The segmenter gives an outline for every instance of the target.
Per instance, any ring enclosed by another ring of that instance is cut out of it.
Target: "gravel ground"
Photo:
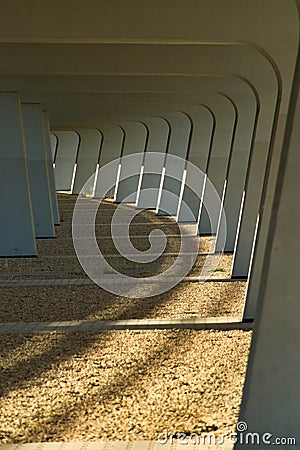
[[[6,322],[57,321],[72,320],[132,319],[145,318],[177,318],[235,316],[241,316],[246,286],[246,282],[213,282],[209,283],[182,283],[164,294],[144,299],[130,299],[113,295],[96,286],[34,286],[0,288],[1,295],[0,310],[1,321]]]
[[[84,272],[79,262],[75,256],[71,258],[61,258],[53,255],[53,258],[37,258],[9,259],[0,262],[0,281],[12,274],[17,273],[27,275],[38,273],[39,276],[47,275],[51,276],[51,272],[54,277],[64,273],[66,278],[70,278],[71,276],[82,277]],[[222,256],[213,273],[213,277],[224,278],[229,278],[231,269],[232,260],[232,256],[227,254]],[[135,277],[140,272],[146,273],[150,271],[155,267],[155,263],[147,264],[143,264],[143,271],[140,265],[135,268],[135,264],[127,261],[127,269],[132,270],[136,269]],[[113,265],[116,269],[126,271],[126,261],[122,258],[107,257],[108,262]],[[156,270],[159,271],[163,265],[168,266],[174,263],[176,256],[163,256],[156,264]],[[194,264],[194,270],[190,273],[194,275],[199,274],[202,267],[206,260],[206,257],[199,256]],[[152,275],[151,272],[147,274]]]
[[[131,225],[130,230],[131,234],[139,235],[143,235],[147,236],[151,230],[159,228],[167,234],[175,235],[173,234],[180,234],[174,228],[174,224],[162,224],[161,223],[159,227],[158,224],[153,224],[149,223],[144,225]],[[63,223],[60,225],[55,227],[56,235],[58,237],[72,237],[72,227],[71,223]],[[109,236],[111,228],[109,224],[104,224],[96,223],[95,227],[95,231],[96,235]],[[85,236],[86,231],[86,227],[83,222],[82,225],[80,223],[80,229],[82,235]],[[145,227],[147,231],[146,234]]]
[[[38,240],[37,243],[38,256],[51,255],[75,254],[74,246],[72,240],[48,240]],[[98,240],[100,249],[103,254],[111,254],[116,253],[116,249],[112,240],[108,239],[102,240],[99,235]],[[178,253],[180,249],[180,239],[174,238],[168,238],[168,241],[164,251],[169,252],[174,252]],[[139,250],[148,250],[150,246],[148,238],[132,238],[131,241],[134,246]],[[204,247],[200,246],[199,250],[202,252],[204,251]],[[197,240],[193,241],[197,244]]]
[[[1,426],[0,437],[2,443],[85,440],[118,440],[155,439],[166,427],[169,432],[214,432],[218,435],[233,432],[237,418],[246,366],[251,333],[240,331],[214,331],[171,330],[165,331],[121,331],[98,334],[56,334],[15,336],[7,335],[2,338],[0,348],[2,372],[0,382],[2,397],[0,404]]]
[[[141,211],[133,217],[132,221],[133,223],[144,222],[158,222],[156,221],[166,222],[171,224],[176,225],[175,221],[172,217],[168,216],[160,216],[156,215],[154,210],[144,210],[146,211]],[[116,208],[113,204],[107,208],[100,207],[97,212],[96,217],[96,221],[100,223],[109,223],[114,214],[115,214]],[[63,222],[67,222],[71,221],[73,217],[73,213],[72,206],[60,210],[60,220]],[[132,217],[132,211],[136,212],[137,211],[126,206],[120,210],[120,206],[118,209],[118,214],[121,213],[121,217],[126,220],[130,217]],[[82,210],[82,212],[77,212],[77,217],[85,219],[87,213],[91,212],[87,207],[86,210]]]
[[[0,261],[0,280],[13,278],[10,274],[19,273],[36,278],[40,278],[44,275],[49,276],[53,273],[53,278],[86,278],[85,273],[76,257],[71,239],[66,242],[62,241],[54,241],[44,240],[39,242],[39,253],[44,255],[37,258],[9,258]],[[163,272],[173,264],[177,256],[176,248],[172,247],[166,250],[175,256],[163,255],[151,263],[143,264],[133,262],[121,256],[117,258],[108,256],[106,258],[111,267],[123,273],[137,277],[146,276],[152,276]],[[208,262],[216,262],[211,271],[211,277],[218,278],[230,278],[231,274],[232,254],[226,254],[220,257],[216,256],[209,256]],[[194,276],[201,275],[202,268],[206,261],[207,256],[199,256],[194,264],[189,274]],[[101,249],[102,253],[107,255],[118,255],[114,247],[106,247]],[[139,251],[145,249],[146,245],[141,239],[139,242]],[[62,255],[69,256],[74,256],[74,258],[55,258]],[[42,257],[47,255],[47,259]],[[54,256],[50,260],[49,256]]]
[[[3,335],[0,342],[0,387],[1,391],[0,410],[0,443],[89,440],[153,440],[167,427],[169,434],[177,432],[214,432],[218,435],[233,432],[237,419],[251,336],[251,332],[240,331],[178,330],[127,331],[100,333],[50,333],[38,335]],[[108,293],[97,286],[78,286],[0,287],[0,316],[2,322],[25,322],[81,320],[160,318],[199,318],[219,316],[241,316],[246,286],[245,282],[215,282],[206,283],[182,283],[171,290],[159,296],[145,299],[129,299]],[[16,279],[28,278],[27,273],[36,278],[49,277],[82,278],[83,273],[77,259],[20,258],[0,261],[0,274],[17,271],[21,276]],[[51,255],[72,254],[72,240],[53,240],[38,240],[38,255]],[[58,237],[71,236],[71,210],[76,198],[63,194],[59,196],[63,223],[56,228]],[[230,277],[232,255],[223,255],[213,276],[217,278]],[[121,258],[110,261],[126,273],[134,273],[135,266]],[[105,222],[109,219],[115,207],[111,202],[104,202],[99,219]],[[158,226],[151,224],[144,227],[135,224],[131,228],[131,234],[143,234]],[[150,267],[154,271],[166,268],[175,258],[165,258]],[[150,210],[140,214],[136,221],[152,221],[157,219]],[[167,218],[171,225],[161,225],[165,233],[174,234],[178,231],[173,221]],[[201,251],[208,251],[211,238],[201,238]],[[109,226],[95,228],[98,235],[109,233]],[[147,239],[134,242],[139,249],[147,248]],[[203,263],[203,257],[199,257],[192,274],[196,274]],[[178,244],[174,239],[169,242],[168,252]]]

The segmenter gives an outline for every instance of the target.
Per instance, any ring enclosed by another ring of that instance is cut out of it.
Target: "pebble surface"
[[[214,432],[219,435],[232,432],[237,421],[251,333],[240,331],[205,331],[180,330],[158,331],[122,331],[97,334],[57,334],[16,336],[6,335],[1,340],[1,372],[0,383],[2,394],[0,405],[1,428],[0,437],[2,443],[88,440],[148,440],[157,439],[159,433],[166,429],[171,433],[180,432]]]
[[[2,335],[0,343],[0,443],[8,443],[110,440],[155,440],[166,428],[169,433],[213,432],[219,435],[233,433],[237,420],[252,332],[239,330],[227,331],[172,329],[174,330],[113,331],[102,333],[63,333],[57,332],[29,335]],[[225,316],[241,316],[246,286],[245,282],[214,282],[205,283],[182,283],[160,296],[142,299],[129,299],[113,295],[96,286],[40,286],[0,287],[0,322],[29,322],[81,320],[167,318],[199,318]],[[74,254],[71,239],[71,222],[74,197],[59,194],[62,223],[56,229],[58,237],[67,239],[38,241],[38,258],[0,260],[1,280],[14,278],[21,279],[51,277],[80,278],[84,276],[77,259],[59,259],[54,256]],[[95,228],[98,238],[109,233],[108,224],[115,206],[107,201],[98,217],[105,226]],[[213,275],[214,278],[230,278],[231,255],[224,255]],[[177,234],[177,225],[169,218],[163,218],[168,223],[160,226],[168,233]],[[135,218],[136,222],[154,222],[153,212],[147,211]],[[208,251],[211,241],[210,237],[201,239],[200,251]],[[145,232],[145,225],[132,225],[132,234]],[[119,260],[119,268],[132,272],[135,268]],[[147,239],[136,239],[135,245],[142,250],[147,243]],[[177,243],[175,238],[169,242],[168,251],[177,250]],[[162,268],[171,261],[166,259],[163,264],[158,264],[155,269]],[[202,264],[200,260],[191,274],[195,274]],[[108,251],[114,253],[114,249],[109,242]],[[152,228],[151,223],[146,229],[146,235]],[[42,258],[53,254],[53,259]]]

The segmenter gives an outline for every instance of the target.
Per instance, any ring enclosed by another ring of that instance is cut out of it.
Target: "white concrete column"
[[[136,121],[131,122],[127,121],[120,124],[125,131],[125,142],[122,154],[122,158],[135,153],[139,153],[133,163],[132,158],[129,164],[126,159],[121,159],[121,168],[120,166],[118,181],[115,199],[118,203],[123,201],[127,198],[126,202],[135,203],[136,201],[141,169],[143,161],[144,152],[147,146],[149,132],[146,126],[142,122]]]
[[[300,56],[298,55],[287,125],[281,156],[272,210],[272,219],[269,226],[257,307],[257,313],[241,409],[239,418],[248,424],[248,431],[261,434],[268,433],[272,443],[276,437],[295,437],[297,446],[285,444],[279,445],[278,448],[299,448],[300,440],[299,413],[300,395],[299,384],[300,364],[299,353],[300,331],[299,323],[300,319],[299,296],[300,284],[298,259],[300,250],[300,241],[298,237],[300,218],[300,209],[298,197],[300,189],[299,167],[300,163]],[[246,449],[248,445],[236,445],[236,449]],[[252,448],[268,448],[261,445],[252,445]],[[300,10],[300,1],[297,5]]]
[[[71,191],[74,180],[76,169],[76,164],[78,149],[80,141],[79,135],[73,131],[56,131],[55,134],[57,136],[58,142],[55,161],[55,170],[56,184],[57,190],[62,191]]]
[[[253,150],[254,139],[258,121],[259,107],[257,100],[253,92],[248,89],[247,95],[242,95],[238,96],[233,92],[229,94],[237,106],[238,112],[238,120],[236,126],[235,137],[226,176],[226,185],[223,206],[225,212],[227,233],[224,252],[233,252],[237,234],[239,218],[240,214],[245,186],[246,176],[250,157]],[[220,236],[217,234],[216,246],[215,250],[218,252],[223,250]],[[222,223],[220,223],[219,229],[222,229]]]
[[[246,320],[255,318],[255,313],[262,271],[263,261],[270,223],[272,219],[272,206],[278,172],[279,158],[281,148],[278,148],[278,144],[283,141],[284,131],[285,127],[283,125],[286,120],[286,114],[283,121],[283,116],[279,117],[276,133],[277,138],[276,141],[277,144],[272,153],[269,154],[269,161],[267,165],[267,169],[259,214],[260,219],[257,228],[257,237],[253,251],[253,257],[250,262],[249,273],[251,276],[248,283],[243,316],[245,321]]]
[[[28,173],[21,106],[18,93],[10,92],[0,92],[0,181],[1,187],[0,191],[1,209],[0,232],[0,256],[32,256],[36,255],[35,238],[29,179]]]
[[[203,187],[205,173],[206,173],[208,160],[213,140],[213,136],[215,127],[215,117],[213,111],[205,105],[200,105],[195,107],[191,107],[187,110],[192,114],[194,125],[189,154],[187,156],[188,161],[200,169],[203,173],[203,177],[198,180],[199,184],[199,192],[201,192]],[[186,178],[182,187],[182,201],[178,204],[177,221],[180,222],[188,222],[197,220],[200,206],[200,199],[193,190],[189,188],[191,174],[187,170]],[[186,204],[189,209],[184,208]],[[192,212],[193,217],[190,216],[190,212]]]
[[[165,155],[167,149],[171,131],[170,125],[167,120],[161,117],[141,118],[147,126],[149,130],[149,137],[147,147],[144,158],[140,179],[140,188],[138,193],[137,208],[145,208],[152,209],[156,208],[163,164],[164,163]],[[160,154],[153,157],[149,152],[154,152]]]
[[[100,124],[99,127],[103,135],[103,142],[100,155],[99,164],[99,169],[105,167],[105,165],[110,163],[114,165],[115,177],[115,183],[117,182],[117,178],[120,159],[123,149],[125,142],[125,131],[119,126],[110,122],[105,124]],[[97,172],[95,183],[94,192],[94,197],[114,197],[115,192],[115,188],[110,192],[106,192],[102,190],[102,186],[105,187],[107,183],[102,179],[105,175],[105,171]]]
[[[51,148],[52,160],[54,164],[55,162],[56,154],[57,150],[58,140],[56,135],[52,133],[50,133],[50,142]]]
[[[213,184],[221,200],[225,193],[227,169],[234,142],[237,119],[237,111],[232,101],[227,97],[221,94],[222,95],[218,95],[218,114],[216,117],[216,127],[211,151],[208,162],[207,171],[207,176]],[[212,224],[205,209],[201,206],[208,201],[206,190],[204,185],[203,201],[200,206],[199,223],[199,234],[216,234],[218,226],[220,211],[215,211],[215,214],[211,218]]]
[[[166,210],[170,214],[176,216],[178,208],[178,203],[180,195],[181,183],[185,166],[185,160],[189,150],[193,129],[193,125],[192,121],[188,115],[181,111],[173,111],[175,112],[165,113],[163,115],[169,122],[171,126],[171,132],[169,144],[162,175],[160,192],[157,207],[157,214],[165,214]],[[168,159],[168,154],[174,155],[182,158],[182,162],[175,164]],[[168,191],[174,195],[168,195]]]
[[[22,103],[21,107],[23,116],[24,132],[26,146],[29,177],[34,221],[35,231],[35,236],[44,238],[51,237],[55,237],[54,223],[53,216],[48,167],[43,121],[42,109],[40,104],[36,103]]]
[[[239,229],[240,233],[233,272],[240,272],[239,276],[245,277],[245,266],[248,266],[251,256],[251,252],[255,231],[255,226],[258,212],[265,169],[265,160],[269,150],[270,138],[272,141],[272,129],[274,114],[278,108],[276,104],[278,93],[281,97],[283,106],[289,91],[290,68],[293,67],[292,57],[295,47],[292,36],[295,29],[295,23],[289,7],[287,8],[291,23],[291,37],[289,33],[289,52],[282,51],[286,46],[288,41],[279,49],[274,51],[276,55],[276,61],[279,54],[282,63],[281,53],[290,58],[289,71],[284,72],[284,89],[279,92],[281,86],[280,78],[283,82],[283,77],[278,77],[270,61],[266,55],[258,51],[256,47],[248,46],[202,45],[188,47],[184,46],[184,50],[179,47],[174,48],[174,58],[166,57],[167,51],[160,55],[160,60],[155,61],[156,66],[153,66],[153,61],[149,58],[138,58],[139,64],[138,70],[147,71],[151,74],[158,70],[165,75],[169,73],[180,73],[182,69],[181,61],[188,61],[189,73],[202,72],[205,68],[207,72],[224,75],[233,73],[250,82],[255,88],[258,94],[260,103],[259,123],[257,129],[252,154],[257,153],[255,157],[251,157],[257,164],[249,163],[253,168],[251,186],[247,183],[247,190],[252,192],[246,192],[245,200],[247,217],[243,217],[243,210]],[[271,44],[272,50],[276,47],[275,42],[268,39],[267,46]],[[139,65],[143,60],[143,68]],[[259,37],[265,39],[264,34]],[[151,60],[151,65],[146,63]],[[285,17],[285,27],[287,22]],[[274,15],[272,11],[273,20]]]
[[[232,273],[232,278],[244,278],[248,276],[256,238],[256,233],[259,216],[260,208],[263,192],[264,182],[270,156],[274,150],[274,139],[277,122],[278,110],[280,103],[280,92],[277,87],[272,98],[266,103],[262,102],[260,104],[259,118],[256,130],[255,137],[247,171],[244,198],[239,225],[239,231],[235,243]],[[274,111],[274,115],[270,114],[268,120],[264,119],[266,109]],[[274,172],[273,176],[277,177]],[[271,79],[269,84],[271,85]]]
[[[79,193],[84,185],[96,171],[99,158],[101,150],[102,142],[102,134],[100,130],[94,129],[77,129],[77,131],[80,136],[80,144],[78,152],[77,161],[77,168],[75,176],[74,184],[72,192],[74,194],[79,194]],[[91,182],[91,187],[93,190],[94,182],[94,178]]]
[[[52,145],[50,135],[50,130],[48,112],[43,110],[42,114],[43,116],[44,138],[45,138],[46,152],[48,170],[50,189],[53,216],[54,224],[59,225],[60,224],[57,199],[56,192],[56,184],[53,165],[53,156]],[[56,148],[57,138],[54,135],[55,141],[55,150]]]

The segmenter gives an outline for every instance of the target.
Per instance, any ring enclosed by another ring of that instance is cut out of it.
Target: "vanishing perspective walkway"
[[[76,196],[59,194],[61,225],[56,227],[57,239],[38,239],[38,258],[1,258],[0,265],[1,321],[0,325],[1,389],[0,414],[1,418],[0,437],[3,450],[51,450],[123,450],[169,448],[156,442],[159,433],[166,429],[171,433],[214,433],[220,437],[235,431],[251,336],[252,323],[241,322],[246,280],[232,281],[230,277],[231,255],[224,255],[208,282],[199,284],[198,277],[209,248],[209,238],[199,239],[199,255],[190,273],[179,285],[160,295],[143,299],[127,298],[111,294],[93,283],[85,274],[76,257],[71,237],[72,213]],[[165,253],[158,261],[142,266],[128,261],[116,252],[110,234],[110,220],[117,205],[105,200],[100,208],[96,223],[96,234],[99,245],[111,266],[125,274],[137,277],[163,272],[173,262],[180,245],[177,225],[170,217],[156,216],[153,211],[142,211],[134,220],[130,229],[133,244],[141,251],[149,248],[148,234],[152,229],[161,228],[169,238]],[[183,447],[174,439],[173,449]]]

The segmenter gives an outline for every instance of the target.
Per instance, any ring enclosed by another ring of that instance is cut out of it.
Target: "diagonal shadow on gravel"
[[[14,363],[8,368],[3,368],[0,373],[0,391],[2,396],[6,396],[15,389],[21,389],[25,388],[27,384],[44,376],[54,366],[56,367],[71,358],[78,353],[82,354],[89,349],[93,342],[93,339],[89,340],[85,339],[78,339],[74,346],[70,346],[68,335],[62,334],[56,334],[56,345],[51,348],[46,349],[40,353],[20,362]],[[176,352],[185,341],[189,339],[188,336],[180,339],[176,339],[166,338],[163,344],[144,360],[143,358],[135,360],[132,367],[124,375],[120,374],[114,379],[110,381],[101,393],[101,396],[109,399],[113,396],[118,396],[128,388],[138,382],[141,373],[151,371],[155,372],[156,368],[160,365],[162,361],[169,358],[168,353],[176,358]],[[72,415],[67,403],[63,405],[63,412],[50,414],[46,421],[43,422],[43,432],[47,439],[52,440],[52,433],[51,431],[56,424],[63,424],[64,430],[81,415],[88,405],[90,400],[83,400],[76,403],[76,414],[72,408]],[[115,320],[127,317],[145,300],[141,299],[126,308],[126,307],[115,316]],[[35,425],[27,424],[26,438],[27,442],[33,441],[39,439]],[[112,333],[102,333],[96,335],[101,342],[101,346],[104,348],[110,347]],[[33,337],[29,335],[27,336],[14,336],[15,346],[22,346],[28,340],[34,343]],[[148,309],[154,309],[163,299],[157,298]],[[10,439],[15,442],[21,437],[10,435]],[[143,318],[144,316],[141,311],[138,317]],[[6,349],[12,352],[13,346]],[[181,289],[181,286],[173,289]],[[88,332],[84,336],[89,336]]]

